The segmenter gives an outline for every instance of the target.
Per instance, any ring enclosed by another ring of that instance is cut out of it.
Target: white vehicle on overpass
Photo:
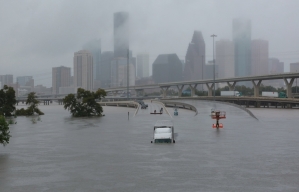
[[[173,122],[169,120],[158,120],[155,124],[154,128],[154,132],[153,141],[152,139],[151,143],[175,143],[174,136],[174,129]]]

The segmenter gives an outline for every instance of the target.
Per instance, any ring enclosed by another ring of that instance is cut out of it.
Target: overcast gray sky
[[[92,39],[101,39],[102,51],[113,51],[113,13],[119,11],[127,11],[130,15],[130,47],[135,57],[138,52],[149,52],[151,65],[158,54],[167,53],[176,53],[180,59],[185,59],[185,55],[194,30],[202,31],[206,45],[206,60],[212,60],[212,41],[211,34],[216,34],[218,39],[232,39],[232,18],[242,17],[251,19],[252,27],[252,39],[264,39],[269,41],[269,56],[278,58],[285,63],[285,70],[289,71],[289,62],[299,62],[299,0],[294,0],[46,0],[0,0],[0,74],[14,74],[14,81],[18,75],[33,75],[35,79],[35,84],[44,84],[51,87],[51,73],[52,67],[63,66],[73,67],[73,54],[82,48],[82,45]]]

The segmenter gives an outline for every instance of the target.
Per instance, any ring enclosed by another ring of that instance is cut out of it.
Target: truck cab
[[[158,120],[155,124],[153,134],[153,141],[152,139],[151,143],[175,143],[174,136],[174,127],[172,121],[168,120]]]

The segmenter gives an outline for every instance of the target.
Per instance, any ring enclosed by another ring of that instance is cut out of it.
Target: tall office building
[[[101,87],[103,88],[107,88],[111,86],[111,63],[114,57],[114,55],[113,51],[106,51],[101,54],[101,69],[102,73],[101,80]]]
[[[99,39],[94,39],[96,40],[92,40],[85,44],[83,47],[84,50],[88,50],[92,55],[93,59],[93,79],[97,81],[102,81],[101,77],[102,77],[103,74],[101,68],[101,40]]]
[[[127,66],[128,66],[126,58],[116,58],[112,60],[111,65],[111,82],[110,86],[113,87],[123,87],[127,86],[127,75],[128,77],[127,70]],[[136,71],[134,66],[131,62],[129,65],[129,86],[134,86],[135,84],[135,76],[136,78],[135,71]]]
[[[62,87],[69,87],[71,83],[71,68],[62,66],[60,67],[53,67],[52,70],[52,94],[62,94],[60,93],[59,92],[59,88]]]
[[[234,46],[235,66],[235,75],[236,77],[249,76],[251,75],[251,21],[247,19],[234,19],[233,22],[233,38]]]
[[[141,54],[137,54],[137,76],[138,78],[149,77],[149,54],[145,53],[139,53]]]
[[[156,83],[173,82],[182,81],[182,74],[183,76],[182,67],[182,63],[176,54],[162,54],[157,57],[153,64],[153,70],[152,75],[153,73],[153,79],[155,82]]]
[[[267,75],[268,73],[269,54],[269,46],[268,41],[264,40],[256,39],[258,40],[252,40],[251,45],[251,74],[252,76]]]
[[[184,80],[199,80],[203,79],[204,68],[205,58],[205,43],[201,32],[199,31],[194,31],[194,32],[191,43],[189,43],[185,59],[185,63],[184,72],[183,77],[184,75]]]
[[[26,86],[31,87],[32,91],[34,88],[34,80],[32,76],[21,76],[17,77],[17,82],[19,86]]]
[[[228,40],[218,40],[220,41],[216,41],[216,46],[215,50],[216,54],[215,59],[215,63],[219,68],[218,75],[217,73],[218,78],[228,78],[235,77],[235,73],[234,52],[234,44],[232,41]]]
[[[5,75],[0,75],[1,89],[5,86],[3,85],[5,85],[9,86],[13,84],[13,75],[7,74]]]
[[[284,63],[279,60],[280,59],[274,58],[269,58],[268,63],[268,73],[271,74],[279,74],[284,73]]]
[[[93,59],[92,55],[89,51],[85,50],[80,50],[82,51],[75,52],[74,55],[74,86],[83,88],[83,89],[92,91],[93,89]]]
[[[115,58],[124,57],[126,58],[127,56],[127,51],[129,48],[129,13],[125,12],[117,12],[115,13],[114,14],[114,56]]]
[[[299,73],[299,62],[295,63],[290,63],[290,72],[293,73]]]
[[[284,63],[280,61],[276,58],[269,58],[268,61],[268,74],[280,74],[284,73]],[[282,79],[279,79],[275,80],[263,81],[263,84],[279,88],[284,86],[284,81]]]

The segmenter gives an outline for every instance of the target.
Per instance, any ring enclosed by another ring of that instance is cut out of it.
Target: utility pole
[[[127,99],[129,99],[129,48],[127,51]]]
[[[214,83],[213,89],[214,87],[213,99],[215,102],[215,66],[214,51],[214,38],[218,36],[214,34],[210,36],[213,37],[213,74],[214,72],[213,79],[213,85]]]

